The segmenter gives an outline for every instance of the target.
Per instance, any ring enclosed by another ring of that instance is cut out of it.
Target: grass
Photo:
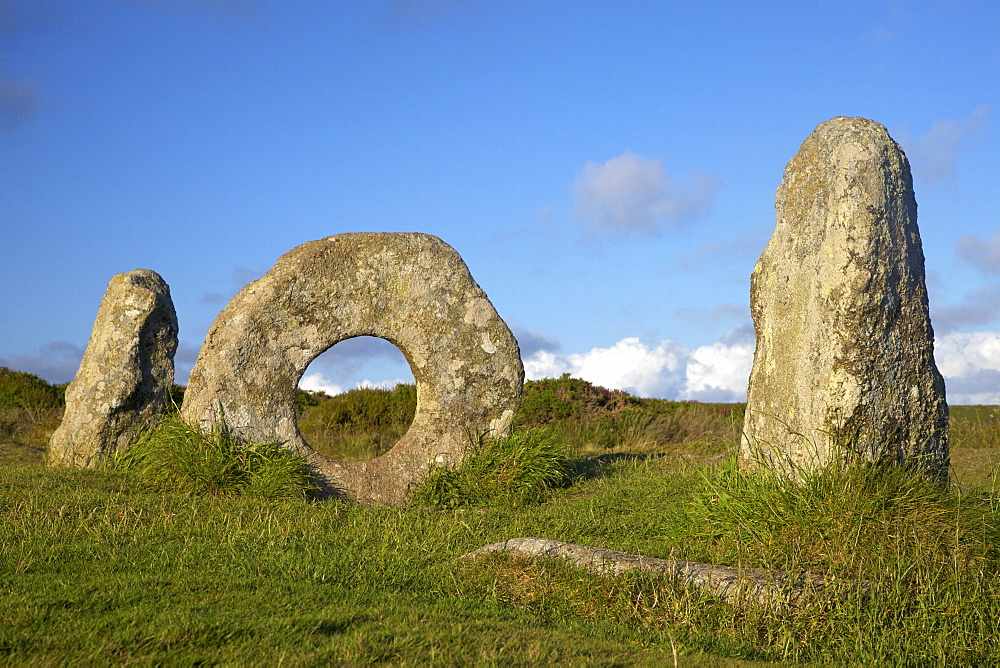
[[[413,502],[448,508],[472,505],[495,504],[510,506],[520,506],[544,501],[550,491],[570,484],[572,466],[567,454],[567,448],[550,429],[543,428],[519,430],[504,438],[492,439],[484,436],[472,439],[460,468],[443,467],[432,470],[429,476],[413,495]]]
[[[549,420],[546,430],[524,429],[511,443],[479,443],[461,503],[420,503],[399,509],[295,497],[268,499],[248,493],[204,493],[172,482],[161,484],[123,468],[92,470],[47,469],[30,463],[0,466],[0,659],[9,664],[115,663],[316,664],[320,663],[662,665],[706,665],[782,663],[985,665],[1000,663],[1000,492],[989,469],[963,472],[977,484],[941,488],[897,469],[866,467],[827,470],[798,485],[734,470],[729,459],[711,459],[721,449],[713,432],[647,448],[642,458],[612,447],[566,443],[557,426],[580,420],[582,434],[606,417],[639,449],[650,422],[631,406],[616,408]],[[734,606],[647,574],[601,579],[547,560],[528,562],[497,556],[468,563],[457,557],[486,543],[532,535],[656,556],[816,572],[869,583],[868,594],[833,592],[798,607]],[[975,409],[967,416],[956,410],[954,460],[967,450],[997,451],[995,412]],[[555,477],[518,503],[485,493],[505,471],[563,472],[567,456],[575,466],[570,483]],[[688,415],[713,416],[712,429],[723,429],[729,417],[713,408]],[[623,456],[585,459],[587,452]]]
[[[993,485],[993,475],[1000,465],[1000,406],[951,406],[950,410],[951,414],[951,457],[953,477],[963,487],[973,489],[985,489]]]
[[[311,474],[304,460],[282,447],[281,442],[263,443],[244,443],[229,430],[224,420],[207,434],[188,425],[175,415],[168,415],[160,420],[156,427],[144,433],[132,447],[116,456],[113,466],[131,472],[139,479],[158,488],[178,489],[198,494],[249,495],[267,499],[309,497],[314,490]]]

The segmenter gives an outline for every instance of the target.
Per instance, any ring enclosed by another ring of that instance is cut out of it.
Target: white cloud
[[[1000,370],[1000,332],[954,332],[938,338],[935,343],[935,359],[942,374],[946,377],[961,377],[982,369]]]
[[[638,396],[718,402],[741,402],[746,400],[747,385],[753,362],[754,340],[752,328],[744,326],[727,333],[711,344],[689,349],[668,339],[652,346],[635,337],[625,338],[606,348],[595,348],[587,352],[561,355],[542,349],[524,360],[526,376],[529,380],[559,376],[566,373],[610,389],[623,389]],[[1000,332],[956,332],[936,337],[935,356],[940,371],[945,378],[949,403],[955,404],[1000,404]]]
[[[685,376],[685,388],[682,398],[704,401],[745,401],[749,377],[753,363],[755,344],[751,342],[726,343],[718,341],[715,343],[695,349],[687,365]]]
[[[355,387],[355,389],[374,389],[391,390],[400,384],[413,383],[413,379],[395,378],[378,381],[374,381],[367,379],[360,381]]]
[[[314,372],[303,376],[298,383],[298,387],[303,390],[313,392],[323,392],[331,396],[345,392],[346,388],[329,380],[319,372]]]
[[[536,380],[546,378],[554,378],[558,377],[564,373],[570,373],[569,366],[563,356],[558,356],[552,352],[544,350],[540,350],[529,356],[522,357],[526,380]]]
[[[302,390],[314,392],[323,392],[331,396],[344,393],[352,389],[377,389],[390,390],[403,383],[412,383],[413,379],[396,378],[377,381],[366,379],[360,381],[351,388],[334,382],[319,372],[305,374],[300,380],[298,386]]]
[[[568,358],[577,371],[576,375],[604,387],[625,389],[640,396],[661,396],[674,393],[678,389],[681,364],[687,350],[668,339],[651,348],[640,342],[638,338],[632,337],[621,340],[609,348],[595,348],[584,354],[569,355]]]
[[[937,338],[935,344],[935,358],[940,371],[945,378],[949,403],[958,405],[965,404],[1000,404],[1000,332],[984,331],[980,332],[955,332]]]
[[[967,137],[984,133],[988,125],[990,110],[989,105],[981,105],[972,111],[968,119],[962,121],[948,120],[935,123],[927,133],[914,139],[904,134],[899,141],[905,148],[913,172],[929,185],[947,184],[954,181],[957,173],[955,159],[958,152],[964,145]]]
[[[710,176],[697,172],[692,175],[690,183],[684,184],[668,177],[662,160],[643,157],[626,151],[602,164],[587,162],[572,186],[575,212],[586,220],[590,229],[606,229],[624,233],[648,231],[665,222],[676,224],[711,207],[719,182]]]
[[[747,382],[753,355],[753,345],[742,340],[734,342],[720,341],[691,350],[671,340],[664,340],[653,346],[645,344],[636,337],[628,337],[607,348],[594,348],[588,352],[563,355],[541,350],[524,360],[526,379],[557,377],[565,373],[610,389],[623,389],[638,396],[677,399],[694,399],[710,401],[743,401],[746,397]]]

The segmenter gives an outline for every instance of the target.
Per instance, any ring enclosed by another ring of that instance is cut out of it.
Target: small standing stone
[[[777,223],[772,238],[756,265],[751,278],[751,307],[757,338],[740,459],[743,467],[766,465],[793,475],[854,457],[920,464],[936,476],[948,475],[948,413],[943,379],[935,365],[921,242],[917,226],[917,212],[908,160],[884,127],[868,119],[838,117],[819,125],[788,164],[776,196]]]
[[[103,299],[81,365],[66,392],[66,411],[62,422],[50,439],[49,465],[93,467],[130,444],[140,430],[152,424],[163,411],[174,377],[173,359],[178,343],[178,324],[168,285],[152,270],[138,269],[113,276]]]

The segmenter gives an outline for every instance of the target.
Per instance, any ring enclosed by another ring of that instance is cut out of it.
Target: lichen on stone
[[[929,319],[923,255],[916,219],[916,206],[907,158],[881,125],[866,119],[837,117],[818,126],[788,164],[776,196],[776,226],[772,239],[761,255],[751,276],[751,307],[757,338],[740,459],[743,466],[769,465],[794,473],[813,469],[853,456],[915,463],[938,475],[946,475],[948,463],[948,413],[943,380],[933,360],[933,333]]]
[[[520,400],[523,372],[517,342],[456,251],[439,239],[426,234],[354,233],[337,235],[304,244],[284,254],[265,276],[244,288],[217,317],[210,330],[191,375],[182,412],[184,420],[206,428],[225,417],[229,427],[249,440],[279,441],[308,460],[325,492],[369,503],[403,503],[410,487],[426,476],[430,465],[458,465],[472,435],[506,435]],[[417,383],[417,408],[411,428],[388,453],[364,462],[336,462],[313,451],[298,432],[294,408],[294,388],[311,361],[338,342],[357,336],[376,336],[390,341],[402,351]]]
[[[139,269],[112,277],[100,306],[88,345],[78,371],[66,391],[66,408],[63,420],[51,438],[48,459],[50,465],[93,467],[130,445],[141,430],[152,425],[164,411],[174,377],[173,358],[177,348],[178,325],[168,286],[160,276],[151,270]]]

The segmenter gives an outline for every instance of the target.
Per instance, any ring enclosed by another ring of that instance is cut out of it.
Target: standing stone
[[[129,446],[139,431],[152,424],[163,413],[174,377],[173,359],[178,343],[178,324],[168,286],[160,276],[151,270],[138,269],[112,277],[99,309],[88,345],[77,374],[66,390],[66,407],[64,419],[51,438],[48,459],[50,465],[94,467],[116,452]]]
[[[908,160],[883,126],[867,119],[837,117],[816,127],[787,166],[776,196],[777,223],[772,238],[756,265],[751,278],[751,309],[757,337],[740,458],[744,468],[764,464],[794,477],[834,462],[857,458],[919,464],[938,477],[948,475],[948,415],[944,383],[934,361],[922,248],[916,221],[916,206]]]
[[[264,277],[245,286],[218,316],[209,331],[189,380],[182,412],[184,421],[207,429],[223,420],[232,432],[251,442],[279,441],[308,460],[325,493],[370,503],[398,504],[406,501],[410,487],[422,481],[431,466],[455,466],[461,462],[471,438],[485,434],[500,436],[507,434],[520,401],[524,375],[517,342],[456,251],[438,238],[417,233],[349,233],[306,243],[284,254]],[[315,452],[302,438],[297,427],[295,397],[298,382],[311,361],[336,343],[357,336],[378,336],[398,346],[408,362],[417,385],[417,406],[411,427],[388,453],[368,461],[338,462]]]

